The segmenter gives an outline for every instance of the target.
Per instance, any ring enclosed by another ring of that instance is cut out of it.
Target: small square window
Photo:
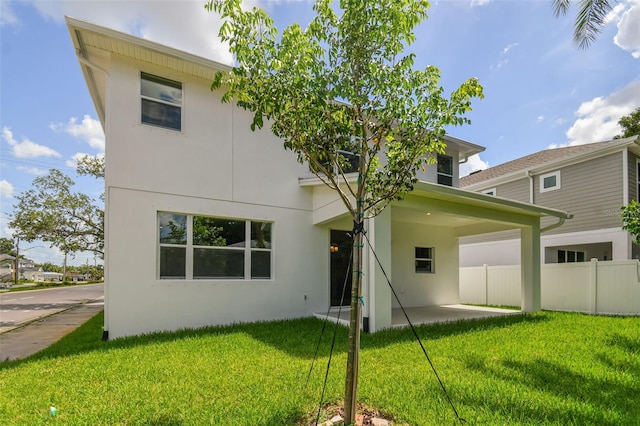
[[[415,273],[435,273],[434,262],[434,247],[415,247]]]
[[[560,170],[555,172],[546,174],[540,176],[540,192],[545,192],[560,189]]]

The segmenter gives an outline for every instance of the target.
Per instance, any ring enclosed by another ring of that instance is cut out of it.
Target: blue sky
[[[467,78],[478,77],[485,90],[485,100],[475,101],[470,125],[449,130],[452,135],[486,147],[486,151],[465,165],[462,172],[493,166],[546,148],[608,140],[620,132],[617,121],[640,105],[640,0],[622,0],[617,2],[599,39],[587,50],[580,50],[571,39],[575,9],[566,17],[554,18],[550,0],[442,0],[432,3],[429,16],[417,29],[417,41],[408,49],[417,55],[416,69],[435,64],[442,72],[441,83],[447,92],[453,91]],[[97,198],[102,191],[101,184],[90,178],[76,176],[74,162],[79,154],[103,155],[104,136],[74,53],[64,19],[66,15],[122,31],[225,63],[232,61],[228,51],[217,39],[219,19],[204,10],[202,1],[60,0],[20,1],[0,0],[0,237],[12,237],[7,223],[16,195],[28,189],[33,179],[55,167],[73,177],[79,190]],[[262,1],[251,2],[266,8],[280,29],[294,21],[304,25],[312,18],[312,3],[307,1]],[[33,247],[24,254],[38,262],[51,261],[61,264],[62,254],[39,242],[21,244],[22,250]],[[78,254],[71,264],[94,263],[93,254]]]

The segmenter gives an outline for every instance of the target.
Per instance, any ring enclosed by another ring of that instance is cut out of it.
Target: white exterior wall
[[[459,300],[458,288],[459,284],[458,249],[457,239],[454,234],[452,228],[402,222],[392,222],[392,283],[404,307],[430,306],[444,304],[456,304]],[[415,273],[415,247],[435,247],[435,273]],[[392,307],[399,307],[394,298]]]
[[[221,104],[218,96],[209,91],[209,82],[144,65],[141,70],[183,83],[182,132],[140,124],[140,67],[133,62],[115,57],[110,70],[105,131],[107,135],[105,277],[107,281],[105,327],[111,338],[151,331],[303,316],[325,309],[328,303],[328,230],[312,225],[311,189],[299,187],[298,180],[306,171],[268,130],[250,132],[250,115],[228,104]],[[158,275],[158,211],[269,221],[273,222],[272,280],[159,280]]]
[[[630,238],[628,233],[620,228],[550,235],[546,237],[543,233],[541,239],[541,254],[542,262],[545,263],[545,247],[584,245],[606,242],[612,242],[612,250],[606,260],[628,260],[630,256]],[[491,265],[518,265],[520,261],[520,239],[512,239],[482,243],[460,244],[460,267],[480,266],[484,264]]]

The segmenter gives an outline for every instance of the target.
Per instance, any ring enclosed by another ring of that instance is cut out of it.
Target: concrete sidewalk
[[[104,309],[104,300],[96,300],[84,304],[80,304],[70,309],[41,318],[4,333],[0,334],[0,360],[9,360],[25,358],[41,350],[46,348],[77,328]]]

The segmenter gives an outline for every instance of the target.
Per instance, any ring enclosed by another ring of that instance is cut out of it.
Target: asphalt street
[[[103,300],[104,294],[104,284],[90,284],[84,285],[59,287],[48,289],[0,293],[0,333],[6,332],[23,324],[70,308],[74,306],[95,300]]]

